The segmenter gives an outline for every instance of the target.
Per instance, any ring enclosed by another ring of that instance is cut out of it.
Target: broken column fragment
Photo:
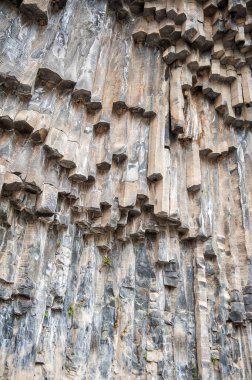
[[[38,213],[41,214],[52,215],[54,214],[56,210],[58,193],[57,189],[53,186],[49,184],[44,184],[42,191],[42,192],[39,196],[36,208]]]
[[[177,264],[175,260],[172,260],[168,262],[170,263],[165,264],[164,267],[163,271],[164,281],[164,286],[166,286],[172,288],[176,288],[178,284],[178,277],[177,268]]]
[[[188,146],[187,154],[187,158],[186,162],[187,166],[187,190],[191,192],[197,191],[200,189],[201,183],[201,171],[200,166],[199,149],[198,144],[195,142],[191,142],[193,143]]]
[[[23,0],[21,5],[20,8],[20,12],[28,18],[37,22],[41,25],[46,25],[48,22],[48,12],[50,1],[51,0]]]
[[[184,130],[184,115],[183,111],[184,107],[184,99],[181,84],[180,77],[181,79],[181,71],[182,71],[181,67],[176,67],[171,70],[170,97],[170,103],[171,125],[171,131],[176,134],[182,133]]]

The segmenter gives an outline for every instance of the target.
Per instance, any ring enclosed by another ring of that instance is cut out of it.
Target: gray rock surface
[[[104,379],[175,380],[247,380],[252,378],[252,131],[252,1],[214,0],[173,1],[169,0],[1,0],[0,5],[0,375],[0,380],[100,380]]]

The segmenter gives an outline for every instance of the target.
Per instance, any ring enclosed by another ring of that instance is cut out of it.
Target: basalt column
[[[252,37],[252,1],[235,0],[0,0],[0,380],[252,380]]]

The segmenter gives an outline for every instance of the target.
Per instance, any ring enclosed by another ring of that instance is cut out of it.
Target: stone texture
[[[169,0],[44,0],[2,0],[0,4],[0,353],[0,380],[118,379],[215,380],[246,380],[252,378],[251,322],[252,318],[252,188],[251,180],[252,158],[252,1],[214,0],[173,1]]]

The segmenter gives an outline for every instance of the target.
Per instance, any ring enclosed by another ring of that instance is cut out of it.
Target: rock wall
[[[248,380],[252,378],[252,161],[252,1],[238,0],[158,0],[154,1],[134,0],[1,0],[0,5],[0,257],[0,380],[37,379],[41,380],[86,379]]]

